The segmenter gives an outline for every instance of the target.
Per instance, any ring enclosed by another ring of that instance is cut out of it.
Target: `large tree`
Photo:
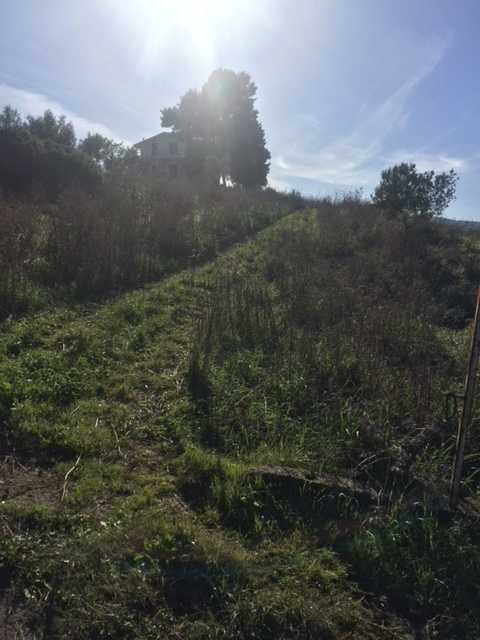
[[[270,154],[266,147],[264,132],[258,118],[258,112],[254,107],[257,88],[247,73],[238,73],[225,69],[218,69],[212,73],[208,80],[199,91],[191,90],[184,95],[177,106],[162,110],[162,126],[171,128],[184,136],[187,147],[188,170],[192,175],[199,172],[207,166],[224,182],[229,178],[235,183],[247,187],[264,186],[267,182]]]
[[[420,218],[429,218],[440,215],[455,198],[456,188],[458,177],[454,170],[437,174],[433,171],[418,172],[414,163],[402,163],[382,171],[380,184],[376,187],[373,197],[374,204],[391,215],[405,219]]]

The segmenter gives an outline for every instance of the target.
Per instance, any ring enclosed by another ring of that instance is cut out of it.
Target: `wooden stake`
[[[476,377],[480,352],[480,287],[477,293],[477,300],[471,344],[468,368],[465,383],[465,390],[464,399],[461,417],[458,428],[454,466],[451,483],[450,502],[450,508],[455,509],[458,505],[460,490],[460,484],[462,476],[465,451],[466,440],[472,419],[475,395]]]

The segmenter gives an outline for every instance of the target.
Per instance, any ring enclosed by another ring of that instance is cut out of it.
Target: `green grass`
[[[3,325],[0,334],[0,447],[5,458],[6,497],[0,500],[0,596],[17,615],[9,626],[45,638],[255,638],[408,639],[415,629],[433,629],[438,637],[469,638],[477,631],[470,611],[478,601],[473,580],[480,555],[469,519],[440,523],[421,497],[424,511],[399,511],[408,502],[412,474],[423,473],[434,483],[445,471],[452,439],[410,452],[408,423],[426,427],[442,419],[444,390],[456,382],[467,336],[435,324],[431,310],[416,295],[417,280],[388,298],[381,297],[405,266],[387,270],[389,255],[378,260],[382,275],[367,287],[364,280],[376,273],[371,244],[380,252],[385,239],[375,224],[359,235],[347,214],[337,222],[313,212],[292,216],[208,265],[99,305],[61,309]],[[344,495],[331,503],[298,485],[290,492],[250,472],[263,464],[301,468],[306,474],[327,473],[353,477],[390,498],[368,513]],[[379,314],[378,299],[388,300]]]

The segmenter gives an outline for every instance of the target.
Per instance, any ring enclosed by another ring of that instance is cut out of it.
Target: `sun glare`
[[[210,22],[216,20],[226,17],[231,11],[231,4],[218,0],[205,0],[201,3],[196,0],[177,0],[172,10],[172,12],[177,20],[183,24],[189,24],[194,27],[206,22]]]
[[[226,2],[219,0],[176,0],[172,3],[161,0],[137,0],[136,2],[112,3],[112,11],[124,19],[126,28],[139,43],[142,51],[141,64],[145,69],[152,67],[161,60],[162,52],[172,45],[172,38],[179,48],[194,58],[201,65],[209,66],[214,62],[217,40],[226,30],[234,27],[238,17],[238,3]],[[249,6],[249,2],[243,2],[242,7]]]

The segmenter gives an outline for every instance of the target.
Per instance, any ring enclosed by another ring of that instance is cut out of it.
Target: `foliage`
[[[97,133],[88,133],[86,137],[78,143],[78,150],[92,158],[106,171],[115,171],[119,172],[123,169],[128,169],[131,173],[138,163],[138,158],[136,153],[133,149]]]
[[[63,116],[57,118],[49,111],[39,118],[28,117],[26,122],[22,122],[17,112],[6,106],[0,119],[0,189],[9,196],[34,196],[38,199],[54,200],[63,190],[76,184],[88,192],[92,192],[99,188],[100,177],[96,166],[88,157],[75,149],[75,137],[71,123],[67,123]]]
[[[228,177],[233,183],[247,187],[258,187],[265,186],[269,167],[270,154],[266,148],[264,131],[258,119],[258,113],[254,106],[257,88],[247,73],[236,73],[227,69],[217,69],[211,75],[200,91],[191,90],[184,95],[176,107],[162,109],[162,126],[171,127],[185,138],[187,146],[187,156],[190,160],[189,174],[194,175],[201,172],[214,174],[217,184],[220,177],[224,184]]]
[[[76,140],[73,126],[71,122],[67,122],[65,116],[56,117],[51,110],[47,109],[43,115],[38,117],[28,116],[26,125],[29,132],[36,138],[41,140],[54,142],[73,151],[76,145]]]
[[[456,185],[458,177],[454,170],[437,174],[433,171],[418,172],[414,163],[402,163],[382,171],[380,184],[376,187],[373,199],[374,204],[391,215],[398,216],[404,216],[408,218],[430,218],[441,215],[444,211],[455,198]]]
[[[97,133],[94,134],[89,132],[85,138],[79,142],[79,149],[96,160],[98,162],[102,162],[111,157],[115,152],[116,143],[102,135]]]

